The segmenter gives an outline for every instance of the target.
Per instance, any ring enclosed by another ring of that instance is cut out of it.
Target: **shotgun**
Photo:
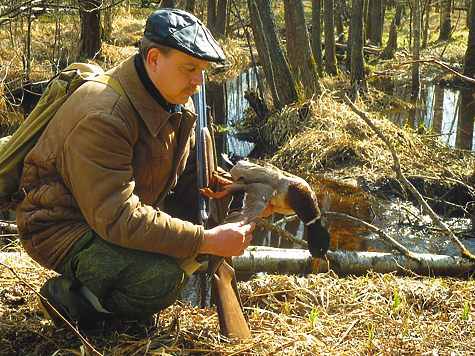
[[[232,267],[232,258],[226,258],[217,269],[212,265],[214,261],[221,261],[220,257],[209,255],[208,271],[217,270],[210,276],[212,283],[212,290],[215,297],[221,334],[229,338],[245,339],[251,336],[250,328],[244,316],[241,300],[238,292],[234,269]],[[223,187],[218,187],[219,182],[213,178],[213,172],[217,170],[217,160],[214,141],[213,130],[211,126],[211,115],[206,105],[205,94],[205,87],[204,82],[198,93],[194,94],[195,109],[198,116],[195,133],[197,157],[197,170],[199,190],[205,188],[218,189]],[[212,228],[224,222],[225,218],[224,210],[220,199],[209,198],[199,194],[200,223],[207,229]]]

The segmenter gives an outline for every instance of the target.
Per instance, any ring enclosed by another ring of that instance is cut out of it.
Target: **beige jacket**
[[[140,81],[132,57],[107,73],[121,83],[134,108],[112,88],[100,83],[89,82],[80,87],[62,106],[52,119],[36,145],[26,157],[20,187],[28,189],[38,180],[46,181],[45,177],[57,175],[58,179],[28,192],[18,211],[17,222],[21,242],[27,253],[44,267],[55,269],[78,239],[92,229],[107,241],[124,247],[160,253],[186,259],[195,259],[203,239],[204,231],[202,227],[171,217],[156,208],[166,195],[177,183],[178,176],[183,172],[190,150],[190,146],[194,146],[194,125],[197,117],[192,111],[192,99],[174,119],[149,95]]]

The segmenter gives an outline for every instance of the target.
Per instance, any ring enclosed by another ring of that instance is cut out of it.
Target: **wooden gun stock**
[[[247,322],[244,317],[241,307],[231,283],[235,277],[235,270],[224,260],[212,278],[212,285],[215,290],[215,296],[221,333],[229,338],[237,338],[241,340],[250,337],[251,333]]]
[[[230,258],[223,262],[212,276],[212,283],[213,293],[215,297],[220,328],[221,333],[228,338],[233,338],[244,339],[252,335],[247,322],[244,316],[241,302],[237,287],[234,269],[232,267],[232,261]],[[209,122],[201,128],[198,121],[197,133],[197,137],[200,141],[198,146],[199,152],[198,172],[202,175],[200,179],[202,181],[200,188],[208,187],[216,190],[218,183],[216,179],[212,180],[213,172],[217,170],[217,162],[214,143],[213,130]],[[206,214],[200,214],[206,217],[206,221],[203,221],[205,228],[212,228],[224,222],[225,217],[224,210],[222,206],[222,200],[215,199],[211,199],[207,205],[209,210]],[[210,265],[221,257],[209,255]]]

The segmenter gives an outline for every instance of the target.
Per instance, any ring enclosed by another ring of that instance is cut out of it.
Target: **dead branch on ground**
[[[392,155],[394,163],[393,169],[396,173],[398,180],[402,182],[413,194],[421,205],[429,215],[434,223],[441,228],[442,232],[449,237],[451,241],[455,244],[463,256],[473,260],[475,260],[475,256],[472,255],[443,221],[442,222],[414,186],[409,182],[401,171],[399,159],[393,145],[388,139],[374,124],[365,113],[358,109],[350,99],[345,95],[345,102],[350,106],[352,110],[362,118],[384,142],[389,149]]]

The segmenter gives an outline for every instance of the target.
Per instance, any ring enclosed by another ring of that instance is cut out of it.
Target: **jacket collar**
[[[110,73],[113,76],[117,75],[128,97],[150,131],[155,138],[162,127],[170,118],[171,114],[164,109],[147,90],[140,79],[140,78],[135,67],[135,56],[132,56],[125,61]],[[182,112],[185,117],[191,115],[191,119],[196,120],[196,115],[190,110],[194,110],[191,97],[189,101],[185,106],[182,107]]]

